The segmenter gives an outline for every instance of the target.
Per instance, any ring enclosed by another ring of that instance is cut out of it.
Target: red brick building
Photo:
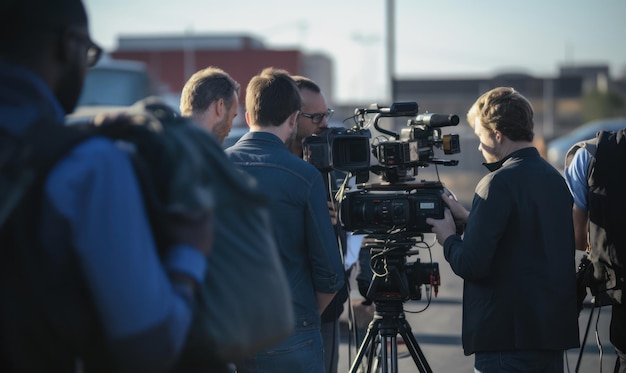
[[[271,66],[284,69],[295,75],[306,75],[317,81],[321,87],[326,86],[331,93],[331,64],[328,58],[321,60],[327,63],[320,63],[319,56],[315,56],[315,66],[307,62],[307,57],[299,49],[280,50],[267,49],[260,41],[251,37],[238,35],[228,36],[197,36],[180,36],[120,37],[118,48],[110,54],[116,59],[132,60],[144,62],[147,66],[152,78],[172,92],[180,93],[187,79],[196,71],[209,66],[221,67],[242,85],[240,101],[244,102],[246,85],[250,79],[264,68]]]

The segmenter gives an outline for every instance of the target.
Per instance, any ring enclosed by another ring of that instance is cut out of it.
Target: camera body
[[[443,218],[444,203],[441,198],[443,187],[441,182],[428,182],[405,184],[383,184],[368,186],[363,186],[353,192],[346,193],[344,198],[341,202],[340,219],[342,225],[346,230],[358,232],[380,232],[403,228],[411,232],[430,232],[431,228],[426,222],[427,217],[439,219]]]
[[[440,278],[439,265],[437,262],[423,263],[418,258],[416,261],[406,264],[405,269],[408,279],[409,299],[414,300],[422,300],[421,285],[429,285],[435,287],[440,286]]]
[[[430,163],[435,162],[434,151],[435,147],[441,148],[446,155],[460,153],[460,143],[458,134],[449,134],[443,135],[440,127],[457,125],[460,122],[458,116],[454,115],[430,114],[420,114],[414,119],[407,120],[407,128],[402,129],[398,139],[394,141],[387,141],[380,143],[376,146],[375,153],[380,164],[389,167],[426,167]]]
[[[378,302],[393,301],[422,300],[422,295],[421,286],[426,285],[431,286],[436,289],[440,284],[440,279],[439,264],[435,262],[426,263],[422,263],[419,258],[412,262],[407,262],[407,256],[412,254],[410,250],[403,249],[395,250],[387,250],[381,246],[374,245],[370,250],[372,271],[376,273],[385,273],[385,276],[373,276],[373,280],[367,283],[358,284],[364,288],[359,290],[366,299]]]
[[[348,172],[352,172],[369,169],[370,165],[370,145],[371,131],[367,129],[362,129],[357,127],[350,129],[331,127],[318,136],[312,136],[306,137],[303,141],[303,159],[310,163],[323,172],[329,172],[333,170],[338,170]]]

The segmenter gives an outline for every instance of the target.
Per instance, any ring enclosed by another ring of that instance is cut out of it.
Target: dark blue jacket
[[[572,213],[572,198],[562,176],[540,156],[535,148],[524,148],[509,155],[499,162],[486,165],[492,172],[484,177],[476,187],[474,199],[463,238],[456,235],[449,237],[444,243],[444,254],[454,272],[464,279],[462,340],[465,353],[525,350],[565,350],[579,346],[575,278],[575,252]]]

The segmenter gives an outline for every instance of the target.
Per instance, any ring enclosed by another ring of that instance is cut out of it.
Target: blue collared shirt
[[[67,313],[83,315],[92,303],[106,339],[120,366],[144,367],[149,370],[163,369],[177,357],[185,341],[192,317],[192,306],[188,289],[173,284],[168,277],[168,270],[186,273],[199,281],[203,278],[206,268],[206,258],[195,248],[181,245],[172,247],[164,263],[159,259],[144,207],[140,189],[129,156],[108,139],[95,137],[78,145],[51,170],[45,183],[41,225],[32,234],[40,234],[42,247],[51,265],[75,278],[76,288],[59,289],[71,303],[65,307],[75,307]],[[0,60],[0,128],[19,135],[33,122],[43,118],[53,125],[63,123],[65,113],[49,88],[34,73]],[[80,325],[91,317],[71,321],[67,328],[76,330],[94,325]],[[86,287],[90,299],[79,299],[85,295],[79,290]]]
[[[569,167],[564,170],[564,176],[574,199],[574,203],[580,210],[587,211],[587,196],[589,189],[587,179],[587,173],[588,165],[591,159],[591,155],[588,150],[581,146],[576,152]]]
[[[245,135],[234,145],[225,151],[231,160],[257,179],[260,190],[268,195],[270,199],[269,207],[276,241],[291,289],[298,329],[319,326],[320,321],[315,292],[332,293],[337,291],[343,286],[344,280],[343,267],[337,242],[328,211],[326,194],[321,173],[310,164],[292,154],[281,140],[273,134],[265,132],[250,132]]]

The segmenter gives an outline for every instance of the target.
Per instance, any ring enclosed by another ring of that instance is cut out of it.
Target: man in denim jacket
[[[324,362],[322,342],[320,331],[320,315],[332,300],[335,294],[344,284],[343,266],[328,210],[324,185],[321,173],[313,166],[289,152],[288,144],[295,138],[302,101],[298,88],[287,71],[269,68],[251,79],[246,90],[246,119],[251,131],[225,151],[231,160],[257,179],[260,189],[270,197],[270,211],[275,237],[291,289],[296,323],[294,333],[285,340],[238,366],[238,372],[324,372]]]

